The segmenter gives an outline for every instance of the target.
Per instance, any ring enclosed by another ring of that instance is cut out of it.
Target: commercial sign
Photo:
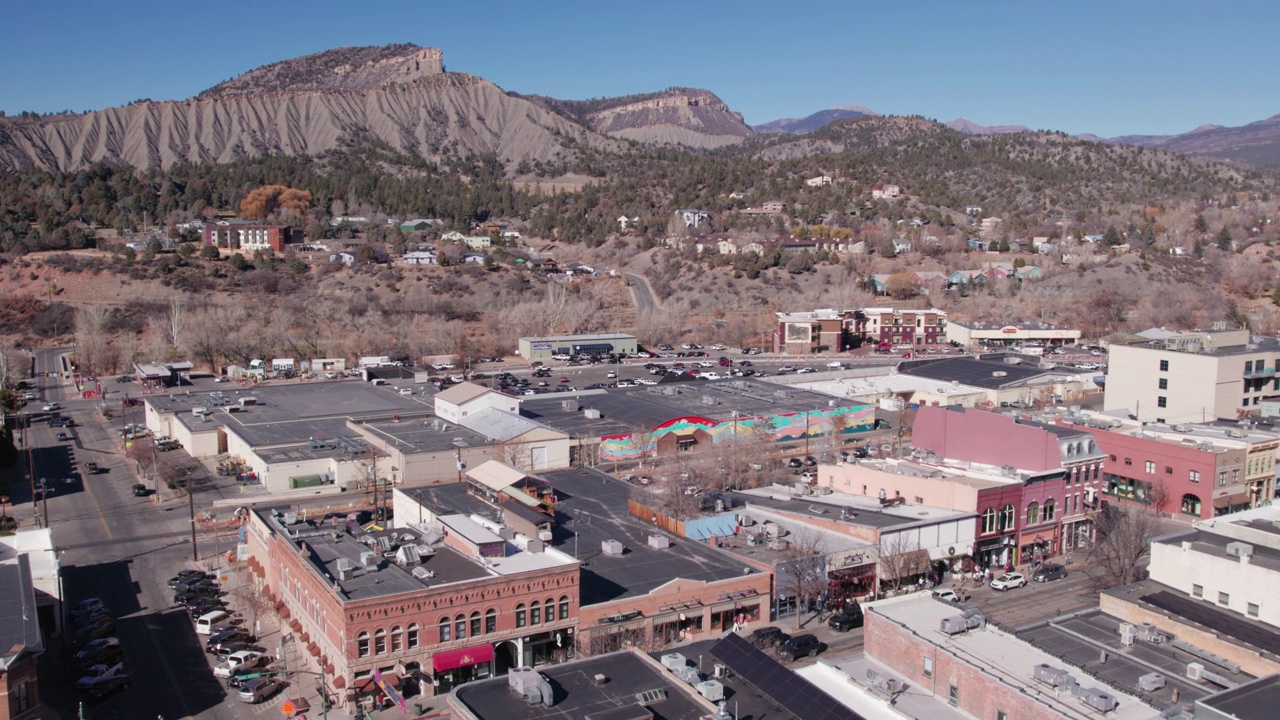
[[[551,350],[553,347],[551,343],[534,343],[530,346],[535,350]]]

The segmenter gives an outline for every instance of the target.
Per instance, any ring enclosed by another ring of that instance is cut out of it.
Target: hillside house
[[[970,205],[965,207],[965,211],[966,215],[975,216],[982,214],[982,207],[977,205]]]
[[[491,237],[487,235],[465,235],[456,231],[444,234],[441,239],[448,242],[460,243],[473,250],[480,250],[489,248],[492,243]]]
[[[438,226],[443,226],[444,222],[438,219],[412,219],[399,224],[399,228],[404,232],[419,232],[426,231]]]
[[[334,227],[342,225],[362,226],[369,222],[369,218],[365,216],[351,216],[341,215],[331,219],[330,225]]]
[[[832,185],[834,181],[833,178],[825,174],[806,179],[804,184],[809,187],[823,187]]]
[[[905,238],[896,238],[891,241],[894,254],[899,254],[909,252],[914,249],[912,242]]]
[[[629,217],[625,215],[621,215],[616,219],[620,227],[620,230],[625,231],[632,229],[639,224],[640,220],[639,216],[633,217]]]
[[[203,241],[205,245],[212,245],[222,249],[247,251],[270,250],[283,253],[287,245],[295,242],[295,229],[286,225],[269,225],[247,220],[222,220],[215,223],[205,225],[203,229]]]
[[[877,186],[872,189],[872,198],[890,200],[897,199],[901,194],[901,189],[898,185],[888,184],[890,185]]]
[[[708,212],[697,209],[682,209],[677,211],[677,215],[681,218],[686,228],[697,228],[709,222],[710,216]]]
[[[343,251],[338,253],[331,254],[329,257],[329,262],[339,262],[345,265],[350,266],[354,265],[356,261],[356,253]]]
[[[438,265],[438,254],[433,250],[420,250],[406,253],[402,258],[402,262],[408,265]]]

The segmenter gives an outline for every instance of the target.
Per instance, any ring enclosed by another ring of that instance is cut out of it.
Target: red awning
[[[345,677],[341,676],[337,676],[332,682],[332,686],[336,689],[342,689],[346,687],[346,682]]]
[[[494,659],[494,649],[492,645],[484,644],[471,647],[439,652],[433,655],[432,660],[433,667],[435,672],[444,672],[458,668],[490,662]]]
[[[370,693],[381,690],[377,685],[374,677],[369,677],[362,680],[358,681],[354,687],[355,692],[360,693]],[[393,688],[398,688],[400,683],[398,676],[394,673],[384,673],[382,676],[384,683]]]
[[[307,645],[307,649],[310,654],[318,658],[320,656],[320,652],[317,644],[313,642]]]

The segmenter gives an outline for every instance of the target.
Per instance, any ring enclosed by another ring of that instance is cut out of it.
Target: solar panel
[[[1253,647],[1275,654],[1280,654],[1280,633],[1255,625],[1237,616],[1211,607],[1204,603],[1189,599],[1167,591],[1160,591],[1141,597],[1142,601],[1245,643]]]
[[[864,718],[843,705],[804,678],[798,675],[736,634],[729,633],[710,649],[710,654],[725,664],[736,674],[790,713],[803,720],[864,720]]]

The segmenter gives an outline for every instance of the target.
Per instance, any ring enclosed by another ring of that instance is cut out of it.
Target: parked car
[[[1011,588],[1017,588],[1024,587],[1027,583],[1025,576],[1020,573],[1005,573],[991,581],[990,587],[996,590],[1002,591],[1006,591]]]
[[[212,578],[211,574],[200,570],[188,569],[184,569],[168,581],[169,588],[175,588],[180,584],[191,584],[205,579]]]
[[[275,679],[261,677],[250,680],[241,687],[238,694],[238,699],[243,702],[253,704],[261,702],[273,696],[281,687]]]
[[[92,623],[81,628],[76,632],[72,639],[73,645],[87,645],[93,641],[106,638],[112,637],[116,631],[116,627],[113,620],[107,617],[96,620]]]
[[[778,646],[789,640],[791,636],[774,626],[766,626],[753,631],[748,638],[748,641],[758,648],[764,649]]]
[[[1033,575],[1032,579],[1036,582],[1046,582],[1067,577],[1068,573],[1065,567],[1059,564],[1043,564]]]
[[[256,668],[261,664],[265,656],[258,652],[247,650],[240,650],[228,656],[226,660],[215,667],[213,672],[216,677],[229,678],[238,668]]]
[[[82,678],[77,683],[77,689],[90,699],[99,699],[129,687],[130,681],[128,676],[122,674],[95,678]]]
[[[61,409],[60,404],[56,402],[52,402],[45,404],[42,408],[43,411],[48,412],[59,410]]]
[[[947,588],[933,591],[933,597],[944,602],[957,603],[969,601],[970,596],[966,591]]]
[[[262,668],[245,668],[242,670],[239,669],[230,676],[227,680],[227,688],[240,689],[253,680],[263,678],[269,679],[275,676],[273,672]]]
[[[74,658],[78,661],[85,661],[99,656],[114,648],[121,648],[119,638],[113,637],[104,637],[89,642],[76,653]]]
[[[89,461],[82,464],[82,469],[85,474],[96,474],[100,472],[99,467],[96,462]]]
[[[828,618],[828,624],[831,629],[840,632],[846,632],[863,626],[864,622],[863,614],[859,605],[855,604]]]
[[[805,634],[793,637],[783,643],[778,649],[778,656],[785,661],[793,661],[799,658],[809,656],[815,656],[820,652],[822,645],[816,636],[811,634]]]
[[[206,645],[206,652],[215,655],[222,654],[220,651],[228,645],[239,642],[244,643],[250,642],[254,638],[249,633],[238,628],[231,629],[211,634]]]

